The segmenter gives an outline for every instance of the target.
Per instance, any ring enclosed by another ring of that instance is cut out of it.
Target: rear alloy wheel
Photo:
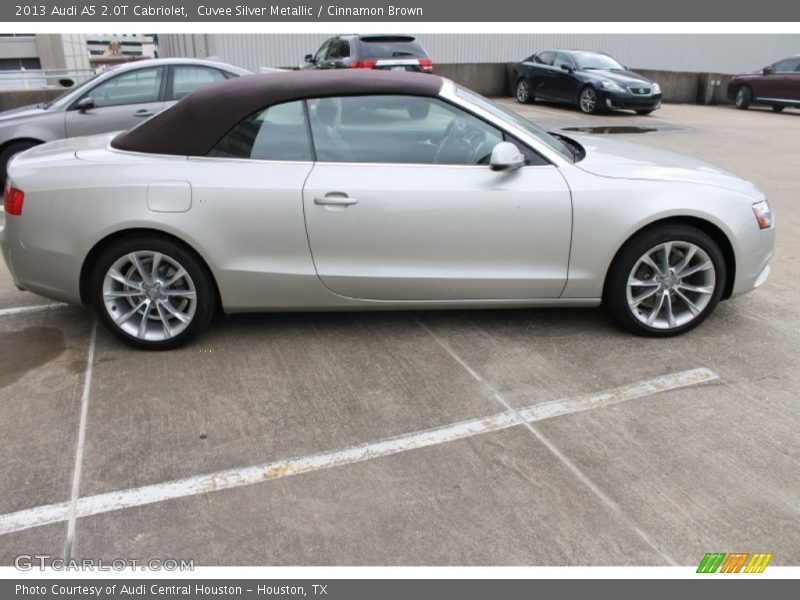
[[[752,92],[748,86],[743,86],[738,89],[735,99],[735,104],[736,108],[744,110],[748,108],[751,104],[752,100]]]
[[[704,232],[688,226],[673,225],[651,230],[635,238],[624,247],[612,267],[606,287],[605,299],[612,313],[623,326],[637,334],[663,337],[679,334],[698,325],[710,314],[721,298],[726,275],[724,258],[717,244]]]
[[[525,79],[520,79],[516,86],[516,98],[519,103],[525,104],[530,103],[534,101],[533,95],[532,95],[529,82]]]
[[[599,109],[599,101],[597,93],[592,87],[586,87],[581,92],[579,98],[579,107],[582,112],[586,114],[591,114],[596,113]]]
[[[128,240],[109,249],[97,263],[93,276],[93,302],[100,318],[115,335],[135,347],[149,349],[170,349],[184,344],[207,324],[215,310],[215,293],[206,268],[193,255],[177,244],[165,239],[154,237],[140,240]]]

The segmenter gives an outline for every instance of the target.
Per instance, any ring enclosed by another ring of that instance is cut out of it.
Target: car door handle
[[[145,109],[139,109],[141,110],[137,110],[134,114],[135,117],[146,117],[153,116],[155,113],[152,111]]]
[[[356,204],[359,201],[355,198],[344,196],[326,196],[324,197],[318,197],[314,198],[314,202],[316,205],[341,206],[348,206]]]

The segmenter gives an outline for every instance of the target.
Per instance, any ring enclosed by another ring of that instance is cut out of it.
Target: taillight
[[[432,72],[433,70],[433,62],[432,60],[428,58],[424,59],[420,58],[422,59],[419,59],[419,65],[422,70]]]
[[[6,214],[17,216],[21,215],[24,198],[24,193],[23,191],[11,186],[10,184],[6,184],[4,191],[4,209]]]
[[[377,65],[377,60],[361,60],[359,61],[352,61],[350,64],[350,68],[372,69]]]

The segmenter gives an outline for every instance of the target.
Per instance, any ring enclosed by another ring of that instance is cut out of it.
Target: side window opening
[[[98,85],[86,93],[84,97],[91,97],[96,107],[103,107],[156,102],[159,100],[163,71],[162,67],[140,69],[118,75]]]
[[[493,147],[503,139],[502,132],[476,117],[435,98],[389,95],[374,95],[308,100],[310,121],[318,161],[341,162],[471,165],[488,164]]]
[[[177,100],[181,99],[199,87],[225,79],[225,75],[220,70],[202,66],[193,66],[178,65],[173,68],[172,95],[172,99]]]
[[[227,133],[209,152],[207,156],[248,159],[296,161],[312,161],[312,153],[305,120],[305,113],[302,101],[295,101],[273,106],[255,113],[244,120]]]

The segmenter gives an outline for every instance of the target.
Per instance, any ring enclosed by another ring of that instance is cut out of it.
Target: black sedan
[[[536,53],[515,66],[514,76],[515,96],[520,103],[528,103],[538,100],[561,102],[576,105],[583,113],[595,113],[605,109],[631,109],[642,115],[649,114],[660,107],[662,94],[659,84],[631,71],[606,54],[588,51],[564,50],[551,50]]]

